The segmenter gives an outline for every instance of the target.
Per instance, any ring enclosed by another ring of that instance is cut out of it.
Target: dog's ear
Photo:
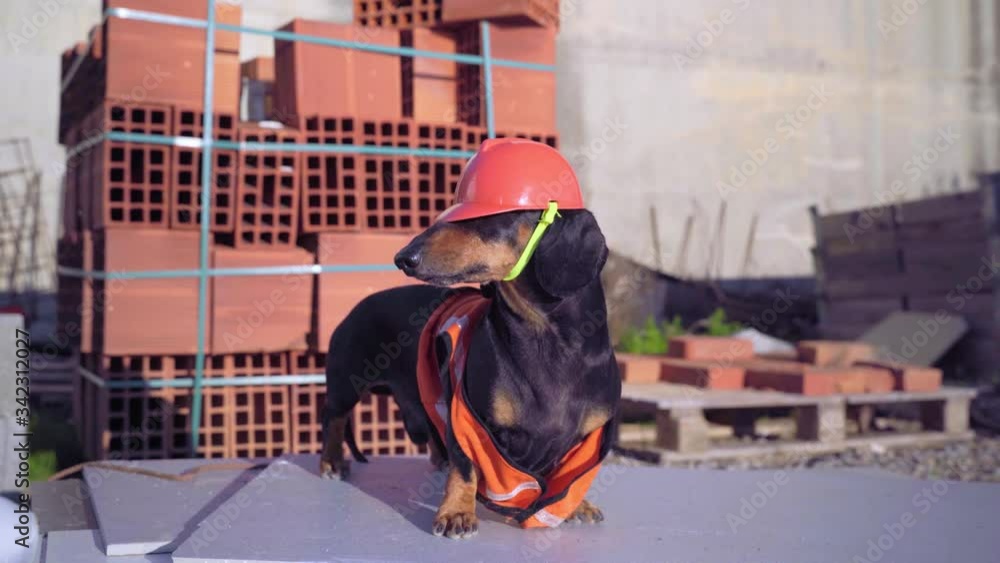
[[[566,297],[584,288],[597,278],[604,266],[608,255],[605,239],[594,216],[588,210],[570,210],[562,212],[544,235],[532,259],[536,277],[543,290],[556,297]]]

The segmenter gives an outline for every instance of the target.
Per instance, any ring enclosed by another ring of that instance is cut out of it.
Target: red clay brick
[[[417,446],[411,442],[405,432],[401,414],[393,398],[389,396],[381,397],[365,393],[353,411],[352,424],[359,447],[363,453],[370,455],[410,455],[426,452],[426,447]],[[292,405],[293,451],[297,453],[318,453],[322,451],[322,409],[325,404],[326,394],[325,384],[297,386],[292,389]],[[325,372],[325,354],[314,352],[292,352],[293,373],[313,375]],[[345,455],[350,455],[347,449],[345,444]]]
[[[311,342],[313,348],[325,352],[332,332],[360,300],[374,292],[415,282],[397,270],[386,271],[325,274],[319,277],[317,297]],[[411,237],[407,235],[381,234],[374,233],[352,234],[329,233],[318,235],[315,245],[316,263],[323,265],[392,264],[395,254],[409,242]]]
[[[78,182],[78,201],[85,215],[81,227],[85,229],[167,227],[169,219],[170,148],[162,145],[114,141],[103,141],[81,155],[81,169]],[[84,125],[85,138],[99,131],[122,131],[152,135],[172,135],[172,107],[153,104],[119,104],[106,101],[88,117]]]
[[[198,280],[194,278],[175,279],[143,279],[100,281],[94,282],[93,325],[93,350],[108,355],[162,355],[195,354],[197,347]],[[101,271],[128,271],[186,269],[197,269],[199,262],[198,232],[143,229],[105,230],[94,234],[93,269]]]
[[[725,337],[696,336],[691,335],[671,338],[669,342],[668,356],[681,359],[720,362],[724,362],[728,365],[753,358],[753,349],[752,344],[749,340]]]
[[[817,340],[818,341],[804,341],[797,343],[798,361],[818,366],[837,367],[853,366],[855,362],[871,359],[874,355],[874,348],[870,345],[862,342]]]
[[[442,0],[419,0],[415,1],[395,0],[354,0],[354,21],[361,26],[380,27],[402,29],[408,29],[434,26],[440,23],[442,19]]]
[[[743,367],[737,366],[724,366],[704,361],[692,361],[673,359],[664,359],[661,363],[660,380],[672,383],[691,385],[708,389],[725,389],[732,390],[744,388],[745,371]]]
[[[429,227],[440,213],[452,205],[454,201],[454,196],[465,165],[465,159],[459,158],[446,159],[417,156],[414,160],[416,165],[415,176],[416,190],[414,206],[416,219],[415,224],[421,229]],[[454,150],[465,150],[465,127],[460,124],[437,124],[422,122],[417,122],[415,126],[415,143],[418,148]]]
[[[446,23],[485,20],[500,20],[523,25],[536,25],[554,27],[559,27],[559,0],[519,0],[500,2],[493,0],[444,0],[441,20]]]
[[[494,117],[497,131],[552,131],[556,129],[555,115],[556,81],[554,73],[503,67],[493,67]],[[491,55],[495,58],[545,64],[555,64],[555,28],[518,26],[491,23]],[[470,125],[481,126],[486,125],[485,96],[481,67],[474,65],[459,65],[459,120]],[[480,27],[474,25],[463,28],[458,40],[460,53],[479,55],[481,51]]]
[[[856,365],[885,370],[891,373],[894,382],[893,389],[897,391],[926,392],[938,391],[941,387],[943,376],[941,370],[937,368],[884,362],[861,361]]]
[[[542,143],[557,149],[559,148],[559,135],[555,133],[523,132],[512,132],[498,131],[496,134],[497,138],[518,138],[527,139]],[[472,151],[478,150],[482,142],[488,138],[487,130],[485,127],[465,125],[466,139],[465,150]]]
[[[211,280],[211,333],[210,348],[214,354],[227,354],[251,352],[274,352],[292,350],[304,350],[311,323],[314,275],[289,275],[234,277],[216,277]],[[285,249],[239,249],[216,247],[212,252],[212,264],[214,268],[268,267],[312,264],[312,254],[296,246]]]
[[[746,374],[745,384],[748,388],[769,389],[783,392],[807,395],[825,395],[843,393],[865,393],[868,386],[868,377],[864,370],[857,370],[849,368],[826,368],[791,362],[754,360],[745,364]]]
[[[616,353],[617,362],[622,381],[628,383],[655,383],[660,381],[660,365],[664,358],[660,356],[620,353]]]
[[[303,233],[336,232],[355,232],[360,230],[365,211],[359,207],[359,167],[361,163],[360,155],[316,152],[302,154],[302,196],[300,224]],[[310,116],[300,120],[305,143],[328,145],[353,144],[360,139],[359,124],[353,117],[341,117]]]
[[[178,40],[162,30],[149,36],[139,35],[110,37],[108,55],[106,59],[106,98],[124,103],[141,97],[145,103],[195,105],[203,102],[205,56],[203,42],[187,43]],[[216,51],[213,55],[215,82],[213,89],[213,104],[215,109],[231,113],[239,112],[240,72],[239,59],[237,54]],[[155,87],[147,87],[143,84],[155,84]]]
[[[170,227],[176,229],[196,229],[200,227],[202,150],[177,146],[171,148],[172,162],[171,174],[173,179],[170,186],[171,200]],[[211,227],[212,232],[231,234],[234,228],[234,217],[236,193],[237,151],[215,149],[213,153],[212,175],[214,179],[212,188]],[[203,113],[200,109],[175,107],[173,114],[173,131],[175,136],[201,139],[203,133]],[[236,117],[232,114],[214,113],[213,138],[226,141],[236,141]]]
[[[264,82],[274,82],[275,78],[275,63],[273,57],[258,57],[241,63],[241,77]]]
[[[411,156],[390,156],[362,155],[360,172],[365,219],[362,225],[363,230],[383,232],[413,232],[417,230],[414,219],[414,197],[413,184],[415,159]],[[365,120],[361,122],[360,140],[362,145],[390,147],[412,147],[414,142],[413,121],[404,119],[389,120]]]
[[[458,62],[420,57],[402,57],[402,115],[420,121],[435,123],[453,123],[457,122]],[[424,50],[453,54],[457,53],[457,36],[453,30],[435,30],[419,28],[400,32],[400,46]]]
[[[299,208],[299,167],[300,155],[295,152],[271,150],[242,150],[240,154],[236,191],[235,231],[232,239],[233,247],[285,247],[294,245],[298,230]],[[239,124],[238,129],[238,138],[241,143],[298,144],[300,139],[297,129],[271,129],[249,124]],[[218,240],[230,242],[223,238]]]
[[[853,369],[864,373],[866,381],[865,390],[868,393],[887,393],[893,391],[895,387],[895,379],[891,371],[883,369],[873,368],[866,368],[862,366],[854,366]]]
[[[334,114],[369,119],[396,119],[402,116],[402,71],[399,57],[303,42],[277,41],[275,45],[275,110],[279,118],[286,122],[293,117]],[[365,28],[350,25],[299,19],[294,19],[283,27],[283,31],[340,40],[355,41],[393,47],[399,47],[399,36],[396,31]]]

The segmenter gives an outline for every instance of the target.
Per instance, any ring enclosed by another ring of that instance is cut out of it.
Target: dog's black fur
[[[327,402],[324,418],[327,429],[332,421],[345,419],[366,389],[391,392],[400,408],[408,434],[415,444],[430,443],[469,480],[473,467],[450,435],[440,444],[421,403],[416,378],[417,351],[420,334],[430,314],[453,291],[439,285],[476,282],[493,301],[471,341],[466,371],[468,402],[508,457],[525,471],[543,476],[589,431],[615,418],[620,392],[620,379],[607,328],[605,299],[599,276],[608,255],[603,235],[590,211],[563,211],[547,231],[526,270],[513,282],[500,281],[520,254],[541,212],[511,212],[453,223],[436,223],[399,252],[395,262],[407,274],[435,285],[406,286],[373,294],[359,303],[332,335],[327,362]],[[336,437],[323,454],[323,469],[327,476],[346,476],[348,465],[342,458],[340,442]]]

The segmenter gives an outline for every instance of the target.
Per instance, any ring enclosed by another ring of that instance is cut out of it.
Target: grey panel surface
[[[255,471],[216,471],[204,473],[189,482],[178,482],[97,468],[84,468],[84,477],[91,491],[94,512],[109,555],[135,555],[149,553],[168,553],[181,542],[197,523],[252,478]],[[158,460],[140,462],[115,462],[124,466],[140,466],[145,469],[178,475],[199,466],[218,463],[231,463],[245,460]]]
[[[104,554],[99,530],[76,530],[74,531],[59,531],[50,533],[47,539],[44,558],[41,563],[171,563],[170,555],[142,555],[118,557],[109,557]]]
[[[90,494],[85,483],[79,479],[66,479],[61,481],[33,483],[31,487],[32,511],[36,516],[41,534],[55,531],[97,529],[98,525],[92,510]]]
[[[235,560],[247,563],[375,561],[456,562],[483,561],[626,562],[763,562],[814,563],[871,560],[939,563],[943,561],[994,562],[1000,550],[1000,535],[995,533],[995,507],[1000,505],[1000,485],[929,482],[845,471],[713,471],[640,467],[604,466],[589,495],[603,510],[608,520],[598,526],[572,525],[546,530],[520,530],[480,506],[481,530],[475,539],[457,541],[434,537],[429,531],[445,475],[432,470],[425,459],[376,458],[369,464],[355,464],[350,482],[324,481],[316,477],[316,457],[303,456],[276,462],[239,493],[247,496],[217,510],[174,552],[174,563],[216,563]]]
[[[879,359],[923,366],[933,366],[968,330],[968,323],[959,316],[951,312],[947,314],[947,322],[942,323],[934,313],[896,312],[891,314],[878,324],[862,335],[858,340],[874,346]]]

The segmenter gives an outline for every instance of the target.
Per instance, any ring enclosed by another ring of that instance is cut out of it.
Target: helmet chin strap
[[[511,281],[517,278],[523,271],[529,262],[546,230],[555,220],[555,218],[560,216],[558,212],[558,203],[555,201],[550,201],[547,208],[543,213],[519,259],[513,268],[503,281]]]

